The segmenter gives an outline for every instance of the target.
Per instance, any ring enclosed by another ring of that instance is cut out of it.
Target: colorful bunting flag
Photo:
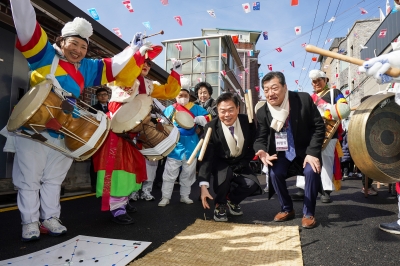
[[[391,13],[391,9],[392,10],[390,5],[389,0],[386,0],[386,16],[387,16]]]
[[[209,10],[207,10],[207,12],[211,17],[216,18],[216,15],[213,9]]]
[[[182,45],[179,43],[175,43],[175,45],[178,50],[178,51],[182,51]]]
[[[202,78],[197,78],[198,82],[202,82]]]
[[[268,40],[268,33],[269,32],[265,31],[262,33],[264,40]]]
[[[122,38],[122,34],[119,28],[112,28],[112,29],[117,36],[121,38]]]
[[[262,78],[264,76],[263,72],[259,72],[258,74],[259,78]]]
[[[302,68],[302,71],[306,70],[306,68]]]
[[[243,79],[243,75],[241,74],[239,74],[238,77],[242,80]]]
[[[183,25],[181,16],[174,16],[174,18],[178,23],[181,27]]]
[[[291,6],[297,6],[299,4],[299,0],[291,0]]]
[[[279,47],[275,49],[277,52],[282,52],[282,48]]]
[[[91,16],[94,20],[99,20],[99,16],[95,8],[92,8],[88,9],[88,11]]]
[[[163,6],[168,5],[168,0],[161,0],[162,5],[165,5]]]
[[[221,70],[220,73],[224,76],[226,76],[226,71],[225,70]]]
[[[141,23],[147,28],[147,29],[152,30],[152,28],[149,21]]]
[[[249,68],[245,68],[245,73],[249,74],[247,73],[249,73]]]
[[[200,56],[196,57],[197,62],[201,62],[202,60]]]
[[[254,51],[253,50],[249,50],[248,52],[247,50],[247,55],[250,56],[254,56]]]
[[[221,53],[221,56],[225,58],[227,58],[227,53]]]
[[[246,3],[242,4],[242,7],[245,13],[247,13],[251,12],[250,5],[249,3]]]
[[[295,67],[295,65],[294,61],[291,61],[290,64],[292,67]]]
[[[317,57],[312,57],[312,61],[316,62],[317,61]]]
[[[360,7],[361,14],[364,15],[362,14],[367,14],[368,13],[365,9]]]
[[[301,33],[301,26],[297,26],[294,28],[295,32],[296,35],[300,35]]]
[[[208,48],[210,45],[210,41],[208,39],[204,39],[203,42]]]
[[[332,39],[326,39],[325,44],[326,44],[332,41]]]
[[[338,72],[337,74],[336,72],[335,77],[338,78],[339,76]]]
[[[298,80],[295,80],[295,82],[298,86]]]
[[[260,9],[260,2],[253,2],[253,10],[255,11],[259,11]]]
[[[336,19],[337,18],[333,17],[327,22],[331,23],[329,22],[334,22]]]
[[[233,35],[232,37],[231,35],[233,43],[235,44],[239,43],[239,36],[237,35]]]
[[[378,37],[379,38],[385,38],[386,37],[387,29],[382,29],[379,34]]]
[[[267,66],[270,71],[272,71],[272,64],[268,64]]]
[[[131,13],[134,12],[133,7],[132,9],[131,1],[129,0],[124,1],[122,2]]]

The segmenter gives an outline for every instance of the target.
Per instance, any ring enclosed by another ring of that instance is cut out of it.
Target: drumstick
[[[159,32],[151,35],[145,36],[144,35],[143,39],[149,38],[160,34],[163,35],[164,33],[164,31],[162,30]]]
[[[316,53],[325,56],[329,57],[343,61],[361,66],[365,61],[360,59],[340,54],[311,45],[307,45],[305,48],[306,51],[312,53]],[[389,68],[389,70],[384,73],[390,76],[395,77],[396,77],[400,76],[400,69],[396,68]]]
[[[198,160],[198,161],[202,161],[205,154],[206,149],[211,136],[212,130],[212,128],[208,128],[207,132],[205,136],[204,140],[200,153]]]
[[[248,93],[250,109],[252,120],[254,119],[254,112],[253,105],[252,90],[250,89],[249,88]]]
[[[197,58],[198,57],[200,57],[200,54],[199,54],[194,57],[188,60],[183,63],[182,64],[182,66],[187,63]],[[181,66],[181,65],[177,65],[175,68],[177,68]],[[173,68],[170,69],[172,72]]]
[[[190,165],[193,161],[195,159],[196,155],[200,149],[203,143],[204,139],[200,139],[200,140],[196,147],[192,153],[188,161],[187,162],[188,165]]]
[[[245,103],[247,112],[247,116],[248,116],[249,123],[252,123],[252,119],[251,114],[249,100],[247,92],[246,94],[244,94],[245,99]]]

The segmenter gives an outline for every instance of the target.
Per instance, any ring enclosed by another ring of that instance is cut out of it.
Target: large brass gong
[[[348,131],[348,140],[350,153],[355,164],[362,172],[370,178],[383,183],[391,183],[400,181],[400,106],[395,103],[394,98],[394,93],[374,95],[366,99],[356,110],[350,120]]]

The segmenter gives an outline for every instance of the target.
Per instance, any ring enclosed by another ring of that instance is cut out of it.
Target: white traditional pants
[[[196,177],[196,168],[197,158],[189,165],[187,164],[187,160],[179,160],[173,159],[168,157],[166,161],[165,167],[163,175],[162,193],[162,197],[167,199],[171,199],[171,196],[173,191],[174,183],[178,176],[180,167],[183,167],[180,175],[180,193],[181,197],[188,197],[191,191],[191,187],[195,181]]]
[[[26,224],[53,217],[59,218],[61,209],[60,202],[60,195],[61,185],[73,161],[74,160],[53,149],[33,140],[18,136],[16,136],[15,143],[15,154],[13,166],[13,183],[18,189],[17,203],[21,214],[22,224]],[[65,147],[63,140],[50,137],[46,131],[43,135],[52,143],[60,146]]]
[[[158,161],[150,161],[146,159],[146,164],[147,180],[143,182],[142,189],[143,192],[151,193],[152,192],[153,184],[154,181],[156,176],[156,172],[158,167]]]
[[[334,156],[337,139],[331,139],[326,147],[322,152],[322,162],[321,177],[323,189],[325,191],[332,191],[334,190],[334,186],[332,181],[333,177]]]

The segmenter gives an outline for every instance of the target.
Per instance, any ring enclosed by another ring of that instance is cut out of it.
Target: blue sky
[[[270,40],[264,41],[261,36],[256,48],[260,51],[260,72],[268,73],[267,64],[272,64],[274,71],[284,71],[289,89],[294,90],[298,87],[294,80],[298,80],[306,92],[312,92],[308,76],[309,69],[319,68],[319,65],[311,61],[312,54],[305,53],[302,43],[308,43],[328,49],[331,43],[324,44],[327,39],[345,36],[356,20],[379,18],[379,5],[385,11],[386,0],[299,0],[299,5],[295,7],[290,7],[290,0],[260,0],[261,10],[245,13],[242,8],[242,3],[254,3],[243,0],[204,0],[200,1],[188,0],[169,0],[168,6],[163,6],[159,0],[130,0],[134,10],[131,14],[120,0],[71,0],[69,1],[87,13],[89,8],[96,8],[100,18],[99,23],[111,30],[116,27],[120,28],[125,41],[130,42],[135,32],[145,32],[149,35],[164,30],[165,34],[150,38],[152,43],[160,44],[164,40],[194,37],[201,36],[201,28],[223,28],[268,31]],[[162,54],[154,61],[164,68],[164,54]],[[183,26],[181,26],[174,20],[173,16],[182,16]],[[141,22],[150,21],[153,30],[147,30]],[[205,10],[214,9],[217,18],[212,18]],[[295,26],[301,26],[302,34],[296,36],[294,30]],[[334,15],[336,14],[336,21],[332,23],[325,23]],[[360,8],[366,9],[369,14],[361,15]],[[278,47],[283,47],[281,54],[274,50]],[[290,61],[295,61],[295,68],[290,65]],[[389,2],[393,7],[393,0]],[[303,66],[307,70],[302,70]]]

